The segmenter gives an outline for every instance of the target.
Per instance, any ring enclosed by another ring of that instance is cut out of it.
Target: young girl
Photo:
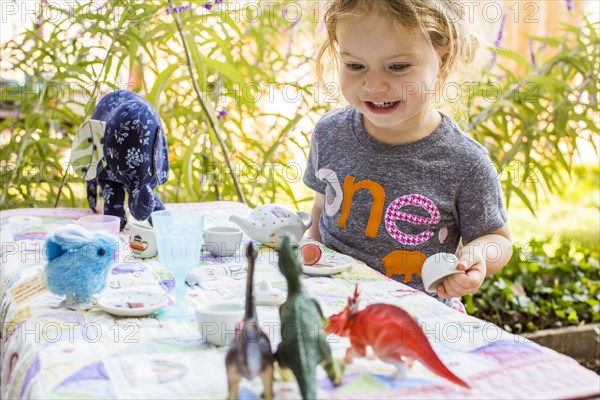
[[[314,128],[304,183],[317,192],[312,212],[315,223],[308,234],[315,239],[340,252],[361,260],[371,267],[412,287],[423,290],[420,273],[425,257],[441,252],[458,254],[460,269],[467,273],[447,276],[437,290],[438,297],[449,299],[475,292],[487,276],[501,269],[511,257],[511,242],[497,174],[484,148],[460,130],[454,122],[435,108],[435,97],[453,69],[472,60],[478,43],[464,28],[461,2],[457,0],[334,0],[324,16],[328,37],[317,58],[318,65],[325,52],[330,51],[340,65],[340,87],[349,107],[326,114]],[[461,238],[463,246],[457,251]]]

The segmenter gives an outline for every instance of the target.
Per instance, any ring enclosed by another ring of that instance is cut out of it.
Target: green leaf
[[[175,64],[169,66],[157,76],[156,80],[150,92],[146,97],[150,104],[152,104],[156,108],[160,107],[159,106],[160,95],[163,93],[168,81],[172,75],[180,66]]]
[[[501,58],[506,58],[510,60],[516,61],[520,66],[525,67],[529,70],[531,66],[530,61],[525,58],[519,54],[513,51],[505,49],[495,49],[495,50]]]

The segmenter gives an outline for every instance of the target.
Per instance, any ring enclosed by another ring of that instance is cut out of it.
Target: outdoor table
[[[83,209],[10,209],[0,213],[1,257],[0,271],[1,373],[0,387],[2,398],[227,398],[227,378],[224,359],[228,347],[216,347],[203,342],[195,320],[162,319],[156,314],[144,317],[115,317],[95,307],[87,311],[75,311],[58,307],[62,297],[45,291],[24,302],[16,302],[6,293],[10,288],[42,271],[46,262],[44,241],[48,232],[91,212]],[[400,306],[416,319],[444,364],[472,387],[465,389],[435,375],[417,361],[409,370],[405,379],[394,380],[395,367],[373,357],[357,358],[347,368],[343,383],[335,388],[319,366],[317,380],[318,398],[358,398],[362,399],[397,398],[524,398],[576,398],[598,396],[600,392],[600,376],[580,366],[575,360],[516,335],[511,334],[490,323],[456,311],[427,295],[377,273],[357,261],[348,270],[333,276],[302,276],[303,283],[311,295],[318,300],[326,316],[341,311],[358,283],[363,304],[388,303]],[[190,304],[227,300],[244,301],[247,261],[241,256],[222,258],[204,254],[194,270],[197,282],[187,290]],[[134,288],[172,295],[173,278],[156,259],[137,259],[131,254],[125,229],[118,261],[109,274],[106,291],[113,291]],[[206,226],[229,225],[229,214],[249,215],[250,208],[235,202],[209,202],[188,204],[168,204],[167,209],[202,210],[206,212]],[[267,281],[275,288],[286,292],[286,281],[277,269],[277,253],[263,246],[259,250],[254,282]],[[274,306],[258,306],[259,322],[270,338],[274,350],[280,340],[278,308]],[[274,386],[275,399],[299,398],[296,381],[283,381],[277,374]],[[260,378],[240,385],[239,398],[259,398],[263,390]],[[342,358],[350,341],[331,334],[328,339],[335,357]]]

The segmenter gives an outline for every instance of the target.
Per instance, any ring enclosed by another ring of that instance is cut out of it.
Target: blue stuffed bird
[[[103,233],[93,233],[77,225],[72,224],[59,229],[46,239],[46,253],[48,262],[45,267],[45,277],[48,290],[52,293],[59,295],[66,295],[66,299],[60,305],[72,309],[87,309],[91,308],[92,295],[104,289],[109,270],[114,261],[118,246],[117,237]]]

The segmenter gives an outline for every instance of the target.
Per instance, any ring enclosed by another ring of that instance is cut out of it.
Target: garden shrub
[[[597,242],[594,246],[586,246],[577,241],[534,241],[522,246],[516,244],[513,248],[513,255],[509,263],[499,272],[485,280],[479,291],[464,298],[468,313],[494,323],[511,332],[517,333],[589,323],[600,322],[600,247]]]

